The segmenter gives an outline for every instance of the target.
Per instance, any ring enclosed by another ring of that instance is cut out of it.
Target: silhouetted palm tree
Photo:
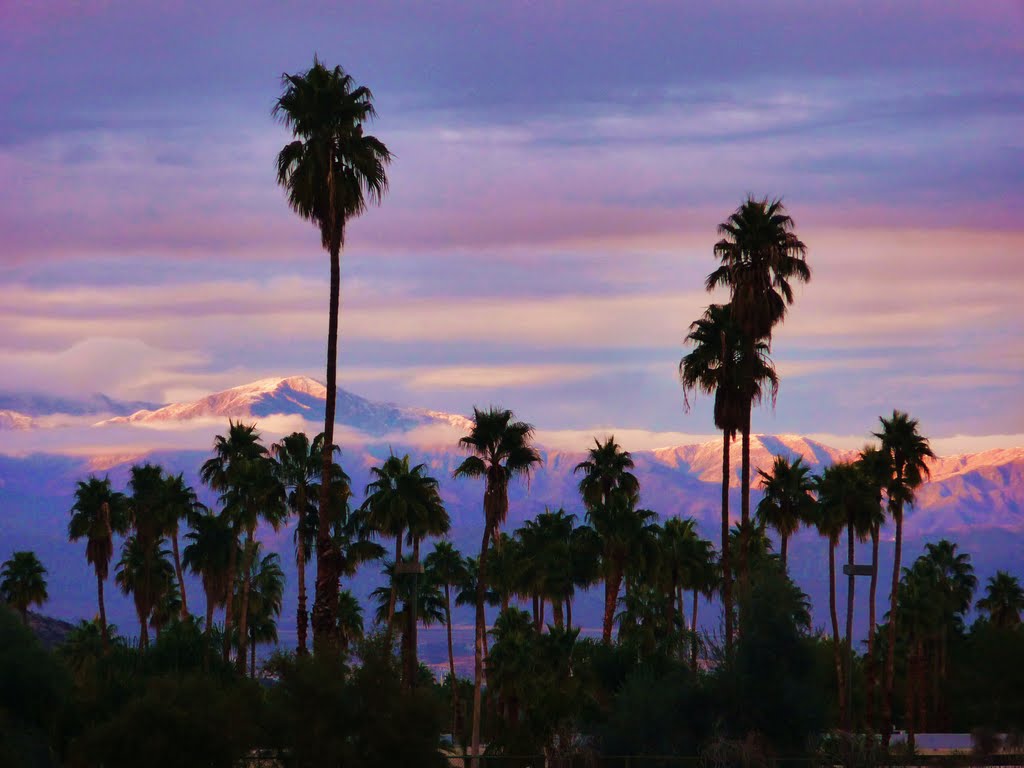
[[[705,288],[710,292],[721,285],[730,288],[733,321],[737,324],[746,351],[745,360],[752,365],[759,358],[755,351],[760,341],[770,344],[773,328],[784,320],[787,308],[794,300],[791,282],[809,282],[811,274],[805,259],[806,247],[795,234],[793,221],[780,200],[749,198],[717,228],[721,238],[714,248],[715,255],[722,264],[706,278]],[[741,522],[749,521],[751,409],[760,399],[756,371],[740,367],[738,381],[744,406],[740,430],[742,434],[742,485]],[[741,558],[740,563],[741,578],[745,567]]]
[[[27,627],[28,621],[27,612],[30,605],[42,605],[48,598],[46,577],[47,571],[33,551],[15,551],[10,559],[4,562],[0,568],[0,599],[9,604],[18,612]]]
[[[773,528],[780,536],[780,555],[783,567],[787,567],[788,553],[788,540],[813,513],[815,501],[811,493],[814,487],[810,474],[810,468],[803,464],[801,456],[791,462],[784,456],[775,456],[771,472],[758,471],[761,478],[764,495],[756,510],[757,519],[762,525]]]
[[[69,541],[86,540],[86,557],[89,564],[93,565],[97,581],[99,621],[98,627],[104,650],[110,646],[104,596],[104,584],[109,574],[109,566],[113,553],[113,533],[123,534],[129,527],[128,507],[124,494],[112,490],[109,478],[90,477],[87,481],[78,481],[75,493],[75,502],[71,509],[71,518],[68,528]]]
[[[836,675],[840,720],[845,725],[847,721],[844,668],[842,657],[836,599],[836,574],[835,551],[848,520],[847,506],[849,489],[852,483],[853,465],[838,463],[825,468],[821,476],[815,478],[815,486],[819,497],[814,523],[820,534],[827,538],[829,547],[829,606],[832,635],[833,661]]]
[[[199,500],[193,488],[184,482],[183,473],[174,476],[166,476],[165,483],[162,516],[162,533],[170,538],[176,577],[180,590],[180,614],[182,621],[188,618],[187,594],[183,578],[182,563],[179,553],[178,534],[180,520],[190,523],[207,510]]]
[[[425,558],[425,573],[436,583],[443,586],[445,605],[445,619],[450,681],[452,693],[452,734],[457,733],[458,690],[453,651],[451,602],[451,588],[462,583],[466,577],[466,563],[460,552],[447,540],[435,542],[433,551]]]
[[[297,655],[306,655],[308,620],[305,568],[309,554],[312,550],[317,512],[316,494],[312,491],[317,478],[320,474],[324,436],[320,433],[311,442],[306,434],[296,431],[270,447],[276,462],[276,470],[279,480],[286,489],[289,512],[297,517],[294,539],[298,587],[298,601],[296,613]]]
[[[483,508],[485,521],[480,554],[477,564],[476,635],[475,645],[473,719],[471,742],[474,768],[478,768],[480,748],[481,691],[486,623],[484,605],[487,582],[487,552],[490,542],[495,541],[508,512],[508,487],[511,480],[517,477],[528,478],[534,467],[541,459],[532,442],[534,431],[532,426],[524,422],[515,421],[511,410],[492,407],[485,410],[474,408],[473,423],[469,434],[459,440],[460,447],[472,453],[454,472],[454,477],[481,477],[485,479]]]
[[[574,587],[572,570],[571,543],[576,515],[567,514],[563,509],[547,510],[528,521],[515,533],[521,544],[524,575],[528,590],[539,602],[539,614],[536,618],[539,631],[543,626],[543,602],[551,602],[554,626],[563,628],[565,620],[564,605],[572,598]]]
[[[904,507],[913,504],[916,490],[930,474],[926,460],[934,457],[927,439],[919,434],[917,420],[911,418],[905,413],[894,410],[891,419],[880,418],[882,430],[873,435],[881,441],[881,450],[886,454],[891,474],[886,485],[889,513],[895,524],[894,562],[891,588],[888,627],[889,633],[883,679],[884,689],[882,712],[885,739],[887,744],[890,733],[892,716],[892,700],[895,672],[895,649],[898,620],[899,580],[901,569]]]
[[[387,189],[386,167],[392,157],[382,141],[364,133],[364,125],[376,117],[370,89],[358,85],[340,66],[330,70],[314,57],[313,67],[303,73],[282,75],[284,89],[272,112],[291,132],[294,138],[277,154],[277,182],[285,189],[291,209],[319,229],[322,244],[330,256],[330,303],[327,350],[325,418],[318,531],[316,595],[313,612],[314,648],[334,646],[340,569],[329,535],[333,518],[328,493],[333,456],[340,279],[340,256],[347,222],[363,213],[369,204],[380,203]]]
[[[989,578],[985,588],[985,596],[977,602],[978,610],[988,614],[989,620],[993,625],[1002,629],[1013,629],[1019,626],[1021,622],[1021,614],[1024,610],[1024,591],[1018,579],[1007,572],[1000,570],[993,576]]]
[[[170,558],[170,551],[164,548],[163,538],[148,543],[136,533],[125,540],[115,574],[115,581],[124,595],[131,595],[140,625],[140,646],[144,649],[148,647],[149,641],[148,629],[152,615],[158,603],[175,584],[174,568]]]
[[[233,579],[232,565],[237,562],[237,535],[226,517],[207,513],[198,517],[192,522],[193,530],[184,536],[188,542],[183,553],[183,565],[200,577],[206,600],[206,609],[204,630],[208,638],[213,628],[214,613],[217,607],[225,605]]]
[[[602,627],[602,639],[606,644],[610,643],[618,598],[628,559],[636,550],[638,544],[657,516],[653,511],[636,508],[637,496],[629,496],[622,492],[615,492],[602,503],[590,507],[587,512],[587,519],[600,541],[602,574],[605,585],[604,613]]]
[[[750,403],[748,397],[755,395],[759,398],[764,394],[774,398],[778,380],[768,354],[768,344],[755,343],[752,348],[746,344],[734,319],[731,305],[710,305],[703,317],[692,323],[685,343],[693,345],[693,350],[682,359],[679,365],[679,375],[684,391],[684,406],[689,409],[689,394],[697,392],[714,395],[714,423],[723,433],[721,541],[720,565],[722,576],[722,594],[725,611],[726,654],[730,657],[733,639],[732,556],[729,545],[729,491],[731,443],[736,433],[743,428]]]
[[[284,583],[284,574],[281,568],[279,556],[275,553],[261,554],[262,547],[259,542],[253,541],[250,545],[255,550],[249,558],[250,565],[249,580],[250,586],[246,621],[239,620],[236,625],[240,628],[244,625],[248,628],[249,662],[250,677],[255,677],[255,667],[256,647],[257,643],[277,643],[277,620],[282,610]]]
[[[349,589],[344,589],[339,592],[338,623],[338,631],[342,649],[347,651],[359,640],[363,637],[364,631],[363,610],[356,596]]]
[[[603,503],[613,492],[620,491],[631,497],[639,493],[639,482],[631,471],[635,466],[630,452],[622,450],[615,441],[614,436],[609,436],[603,444],[595,437],[595,447],[588,450],[588,458],[574,467],[574,474],[582,471],[584,475],[579,484],[580,495],[587,506]]]

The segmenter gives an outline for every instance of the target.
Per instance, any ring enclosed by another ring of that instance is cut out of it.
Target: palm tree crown
[[[996,575],[989,577],[985,590],[985,596],[977,602],[978,609],[988,614],[990,622],[1001,629],[1011,629],[1020,625],[1022,612],[1024,612],[1024,591],[1018,579],[1014,577],[1005,571],[997,571]]]
[[[16,551],[9,560],[5,561],[0,569],[0,598],[16,609],[26,624],[28,607],[33,604],[41,606],[48,598],[45,576],[47,571],[33,551]]]

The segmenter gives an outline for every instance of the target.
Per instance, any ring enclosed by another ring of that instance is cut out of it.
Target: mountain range
[[[201,488],[197,473],[214,435],[226,428],[228,419],[266,421],[273,416],[302,417],[312,433],[322,422],[326,392],[321,383],[302,376],[260,380],[188,402],[162,405],[123,403],[108,398],[74,401],[0,398],[0,404],[18,403],[24,410],[9,409],[31,420],[19,430],[47,430],[48,415],[103,405],[93,429],[97,435],[109,429],[184,424],[210,428],[206,449],[131,451],[114,455],[52,453],[0,454],[0,538],[8,549],[34,548],[51,569],[51,613],[66,616],[91,616],[94,597],[83,553],[65,540],[67,514],[76,482],[94,471],[109,475],[117,488],[124,488],[132,462],[156,461]],[[974,556],[980,577],[1002,568],[1019,569],[1024,549],[1024,448],[1011,447],[972,454],[940,458],[931,463],[931,479],[918,491],[916,504],[906,513],[907,559],[927,541],[945,536],[958,540]],[[442,493],[453,522],[452,539],[467,552],[477,546],[482,488],[479,482],[452,479],[452,472],[464,456],[455,443],[471,424],[465,416],[376,402],[339,389],[336,424],[347,429],[341,460],[351,478],[357,504],[372,468],[392,451],[409,453],[441,480]],[[679,515],[696,517],[703,534],[715,541],[720,511],[721,439],[709,442],[633,452],[644,505],[665,517]],[[541,448],[543,462],[529,482],[512,484],[509,529],[548,507],[561,507],[582,517],[574,467],[585,458],[585,443],[578,452]],[[769,468],[774,455],[801,456],[813,471],[856,455],[798,435],[754,435],[751,444],[752,467]],[[820,611],[827,603],[823,574],[828,552],[814,532],[803,532],[791,544],[793,572]],[[284,553],[290,548],[291,533],[263,531],[268,546]],[[733,510],[739,511],[739,443],[733,449]],[[365,596],[376,581],[372,574],[357,583],[356,593]],[[883,562],[890,557],[890,530],[883,533]],[[294,572],[290,555],[281,557],[288,573]],[[131,612],[126,599],[122,621],[131,622]],[[203,500],[213,505],[216,500],[203,488]]]

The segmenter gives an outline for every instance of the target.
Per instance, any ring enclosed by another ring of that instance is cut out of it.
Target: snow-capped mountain
[[[128,415],[106,420],[103,424],[133,423],[182,422],[207,418],[257,419],[274,415],[298,415],[312,422],[323,422],[327,388],[320,382],[306,376],[291,376],[283,378],[268,378],[215,393],[191,402],[175,403],[154,409],[144,409]],[[338,388],[336,402],[336,423],[357,429],[370,435],[381,435],[408,431],[417,427],[442,424],[465,428],[470,423],[465,417],[423,409],[401,407],[393,404],[375,402]]]
[[[27,418],[57,415],[76,416],[125,416],[141,409],[158,407],[151,403],[139,401],[121,401],[99,394],[79,398],[54,396],[26,393],[0,393],[0,412],[12,412]]]

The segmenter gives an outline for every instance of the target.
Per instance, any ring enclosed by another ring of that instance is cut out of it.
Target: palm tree
[[[895,663],[895,648],[898,619],[898,606],[901,566],[904,507],[913,504],[916,489],[931,475],[926,461],[934,456],[927,439],[919,434],[917,421],[904,413],[894,409],[891,419],[879,418],[883,429],[873,435],[881,441],[881,449],[886,455],[891,473],[886,484],[889,513],[895,524],[894,563],[891,587],[888,625],[889,633],[883,679],[884,689],[882,712],[886,743],[889,737],[891,728]]]
[[[1018,579],[1007,572],[1001,570],[988,579],[985,590],[985,596],[977,602],[978,609],[988,614],[990,623],[1001,629],[1013,629],[1019,626],[1021,622],[1021,614],[1024,610],[1024,591]]]
[[[164,548],[163,538],[147,543],[137,532],[125,540],[115,574],[115,581],[124,595],[131,595],[140,624],[140,644],[143,649],[147,648],[149,643],[148,627],[155,608],[165,595],[175,584],[174,568],[169,558],[171,552]]]
[[[444,602],[439,584],[425,574],[423,578],[406,579],[394,563],[386,561],[382,573],[386,577],[387,586],[378,587],[370,595],[377,605],[375,620],[380,624],[388,620],[391,595],[396,592],[401,599],[401,608],[390,615],[392,623],[399,628],[404,669],[404,684],[412,689],[419,665],[414,640],[414,620],[419,620],[428,626],[445,620]],[[411,557],[407,557],[403,562],[408,565],[415,564]]]
[[[958,545],[944,538],[936,543],[928,543],[923,556],[932,563],[941,618],[935,672],[932,677],[934,681],[935,701],[941,727],[949,727],[948,712],[944,698],[939,695],[948,677],[948,650],[950,630],[962,624],[962,618],[969,610],[977,584],[969,554],[958,551]]]
[[[721,263],[706,279],[705,286],[709,292],[720,286],[729,287],[734,319],[746,350],[745,360],[752,365],[759,358],[755,351],[759,342],[765,341],[770,345],[773,328],[784,320],[787,308],[794,300],[791,281],[808,282],[812,274],[805,260],[806,246],[795,234],[795,225],[781,201],[749,198],[717,228],[721,238],[714,248],[714,253]],[[741,522],[749,521],[751,410],[759,399],[756,370],[740,367],[738,380],[743,413],[740,428],[743,440]],[[741,558],[740,567],[742,577],[745,565]]]
[[[238,653],[236,664],[239,673],[244,674],[247,661],[248,640],[247,625],[249,613],[248,607],[253,569],[253,559],[257,553],[255,534],[257,525],[262,519],[276,531],[287,514],[284,489],[275,474],[273,461],[264,454],[257,459],[247,461],[237,468],[234,477],[235,482],[223,494],[224,511],[246,535],[240,572],[241,582],[237,597],[240,601],[238,608]]]
[[[813,513],[815,502],[811,493],[814,487],[810,474],[810,468],[803,464],[802,456],[791,462],[784,456],[775,456],[771,471],[767,473],[759,469],[764,495],[757,508],[756,513],[759,524],[773,528],[779,535],[781,540],[780,555],[783,567],[787,567],[788,551],[788,540]]]
[[[534,428],[526,422],[515,421],[511,410],[494,407],[483,410],[474,407],[473,423],[469,434],[460,439],[459,446],[472,453],[455,470],[454,477],[485,478],[485,489],[483,502],[484,528],[477,573],[476,625],[474,672],[473,720],[471,742],[474,768],[479,766],[480,742],[481,691],[486,623],[484,604],[487,584],[487,553],[490,541],[495,540],[508,512],[508,487],[511,480],[517,477],[528,478],[535,465],[541,463],[541,457],[532,444]]]
[[[440,534],[447,531],[449,521],[438,493],[438,481],[426,474],[427,467],[423,463],[410,468],[410,458],[407,454],[400,458],[392,454],[378,467],[371,468],[372,482],[367,485],[362,510],[373,528],[384,535],[395,539],[395,563],[403,563],[402,542],[406,535],[414,548],[413,563],[419,563],[419,546],[423,536]],[[394,586],[389,604],[387,625],[389,633],[395,611],[396,593]]]
[[[840,719],[844,726],[847,721],[844,670],[840,645],[840,635],[836,601],[836,574],[835,551],[848,520],[846,505],[852,464],[837,464],[825,468],[821,476],[815,477],[815,485],[819,498],[814,523],[820,534],[828,539],[829,549],[829,605],[832,635],[833,659],[837,685]]]
[[[602,629],[602,641],[610,645],[616,606],[628,559],[649,529],[652,521],[658,516],[650,510],[636,509],[636,496],[628,496],[623,492],[613,493],[604,502],[590,508],[587,512],[587,519],[599,538],[601,547],[601,566],[605,587],[604,611]]]
[[[104,596],[104,584],[109,574],[109,566],[113,553],[113,533],[124,534],[129,524],[127,501],[123,494],[112,490],[109,478],[90,477],[87,481],[78,481],[75,493],[75,502],[71,509],[71,518],[68,528],[68,539],[73,542],[86,538],[86,561],[93,566],[96,575],[100,632],[104,650],[110,646]]]
[[[584,475],[579,484],[579,491],[585,505],[589,506],[603,503],[613,492],[620,491],[630,496],[639,494],[639,481],[630,471],[635,467],[630,452],[622,450],[615,441],[614,436],[609,436],[604,443],[595,438],[595,447],[588,450],[588,458],[574,467],[574,474],[582,471]]]
[[[725,619],[726,651],[730,657],[733,638],[732,564],[729,543],[729,504],[730,448],[736,432],[742,429],[749,403],[747,399],[748,393],[741,385],[741,378],[745,376],[758,399],[764,394],[774,398],[778,380],[768,354],[768,345],[758,341],[751,350],[745,343],[734,319],[731,305],[709,305],[703,317],[691,324],[686,343],[693,345],[693,350],[683,357],[679,365],[679,374],[684,392],[684,407],[689,411],[691,393],[714,395],[714,423],[723,433],[721,543],[720,561]]]
[[[252,542],[253,554],[247,559],[251,562],[249,575],[250,591],[247,606],[247,620],[238,622],[238,627],[247,626],[249,635],[248,642],[250,651],[249,668],[251,677],[255,677],[256,644],[261,643],[276,643],[278,639],[276,618],[280,616],[283,600],[284,574],[281,568],[279,556],[274,552],[261,557],[261,546],[259,542]]]
[[[463,582],[466,577],[466,562],[460,552],[449,541],[443,540],[435,543],[433,551],[425,558],[425,572],[434,582],[444,587],[445,615],[444,622],[446,626],[450,684],[452,692],[452,734],[456,733],[458,705],[457,693],[458,689],[453,650],[451,603],[451,588]]]
[[[176,576],[180,591],[180,614],[183,621],[189,616],[185,584],[183,578],[182,564],[179,552],[178,535],[179,523],[182,519],[189,523],[206,511],[205,506],[200,502],[193,488],[184,482],[183,473],[173,476],[168,476],[165,480],[162,533],[170,538]]]
[[[865,446],[861,451],[856,463],[872,493],[871,512],[872,522],[870,529],[872,545],[871,573],[869,592],[869,616],[868,649],[866,661],[866,705],[865,720],[869,728],[874,728],[874,709],[876,693],[878,660],[875,653],[878,570],[880,531],[885,522],[885,512],[881,499],[892,472],[887,454],[877,447]]]
[[[41,606],[48,599],[46,578],[47,571],[33,551],[15,551],[10,559],[4,562],[0,571],[0,599],[9,604],[19,613],[24,624],[28,625],[28,606],[33,605]]]
[[[691,641],[691,668],[695,673],[697,669],[699,643],[698,624],[698,612],[699,598],[702,594],[706,599],[710,599],[721,586],[720,570],[711,541],[699,538],[695,544],[695,551],[690,563],[690,569],[687,575],[687,585],[692,592]]]
[[[356,642],[364,636],[363,610],[356,596],[349,589],[344,589],[339,592],[338,621],[338,633],[342,649],[347,651]]]
[[[298,603],[296,613],[297,655],[307,655],[307,640],[308,618],[305,567],[308,556],[312,549],[317,511],[313,487],[320,470],[324,437],[323,432],[310,441],[306,434],[296,431],[270,447],[276,462],[275,468],[279,481],[286,488],[288,509],[297,519],[294,539],[298,586]]]
[[[212,631],[215,608],[225,604],[233,581],[232,565],[237,562],[237,537],[227,517],[206,513],[192,521],[193,530],[184,537],[190,542],[185,547],[183,561],[184,566],[200,577],[206,599],[205,632],[208,637]]]
[[[294,139],[279,152],[276,163],[278,183],[285,189],[291,210],[318,227],[322,244],[330,256],[330,303],[327,350],[325,419],[318,531],[316,595],[313,612],[314,649],[334,647],[340,571],[329,535],[332,517],[327,490],[330,482],[336,401],[337,342],[340,292],[340,259],[347,221],[362,214],[370,203],[380,203],[389,185],[385,171],[392,155],[381,141],[364,133],[364,124],[376,117],[371,90],[357,84],[340,66],[329,70],[315,57],[312,68],[302,73],[282,75],[283,90],[272,112],[291,132]]]
[[[228,570],[232,580],[238,569],[237,558],[239,551],[236,540],[243,525],[243,512],[253,511],[244,509],[244,487],[261,472],[250,469],[250,465],[260,465],[267,457],[267,450],[260,442],[260,436],[254,425],[247,425],[229,420],[229,431],[227,436],[217,435],[214,441],[214,456],[202,464],[199,478],[213,490],[219,492],[223,508],[222,513],[229,522],[236,545],[229,549],[230,560]],[[226,591],[223,658],[226,663],[229,655],[235,609],[233,604],[234,590],[229,587]],[[263,478],[265,487],[270,482]],[[244,656],[239,663],[245,665]]]
[[[532,520],[528,520],[516,533],[521,545],[523,572],[528,592],[536,596],[539,605],[538,630],[543,627],[543,605],[545,601],[551,603],[554,625],[563,629],[565,620],[564,606],[572,597],[574,589],[570,546],[576,517],[560,509],[553,511],[547,509]]]

